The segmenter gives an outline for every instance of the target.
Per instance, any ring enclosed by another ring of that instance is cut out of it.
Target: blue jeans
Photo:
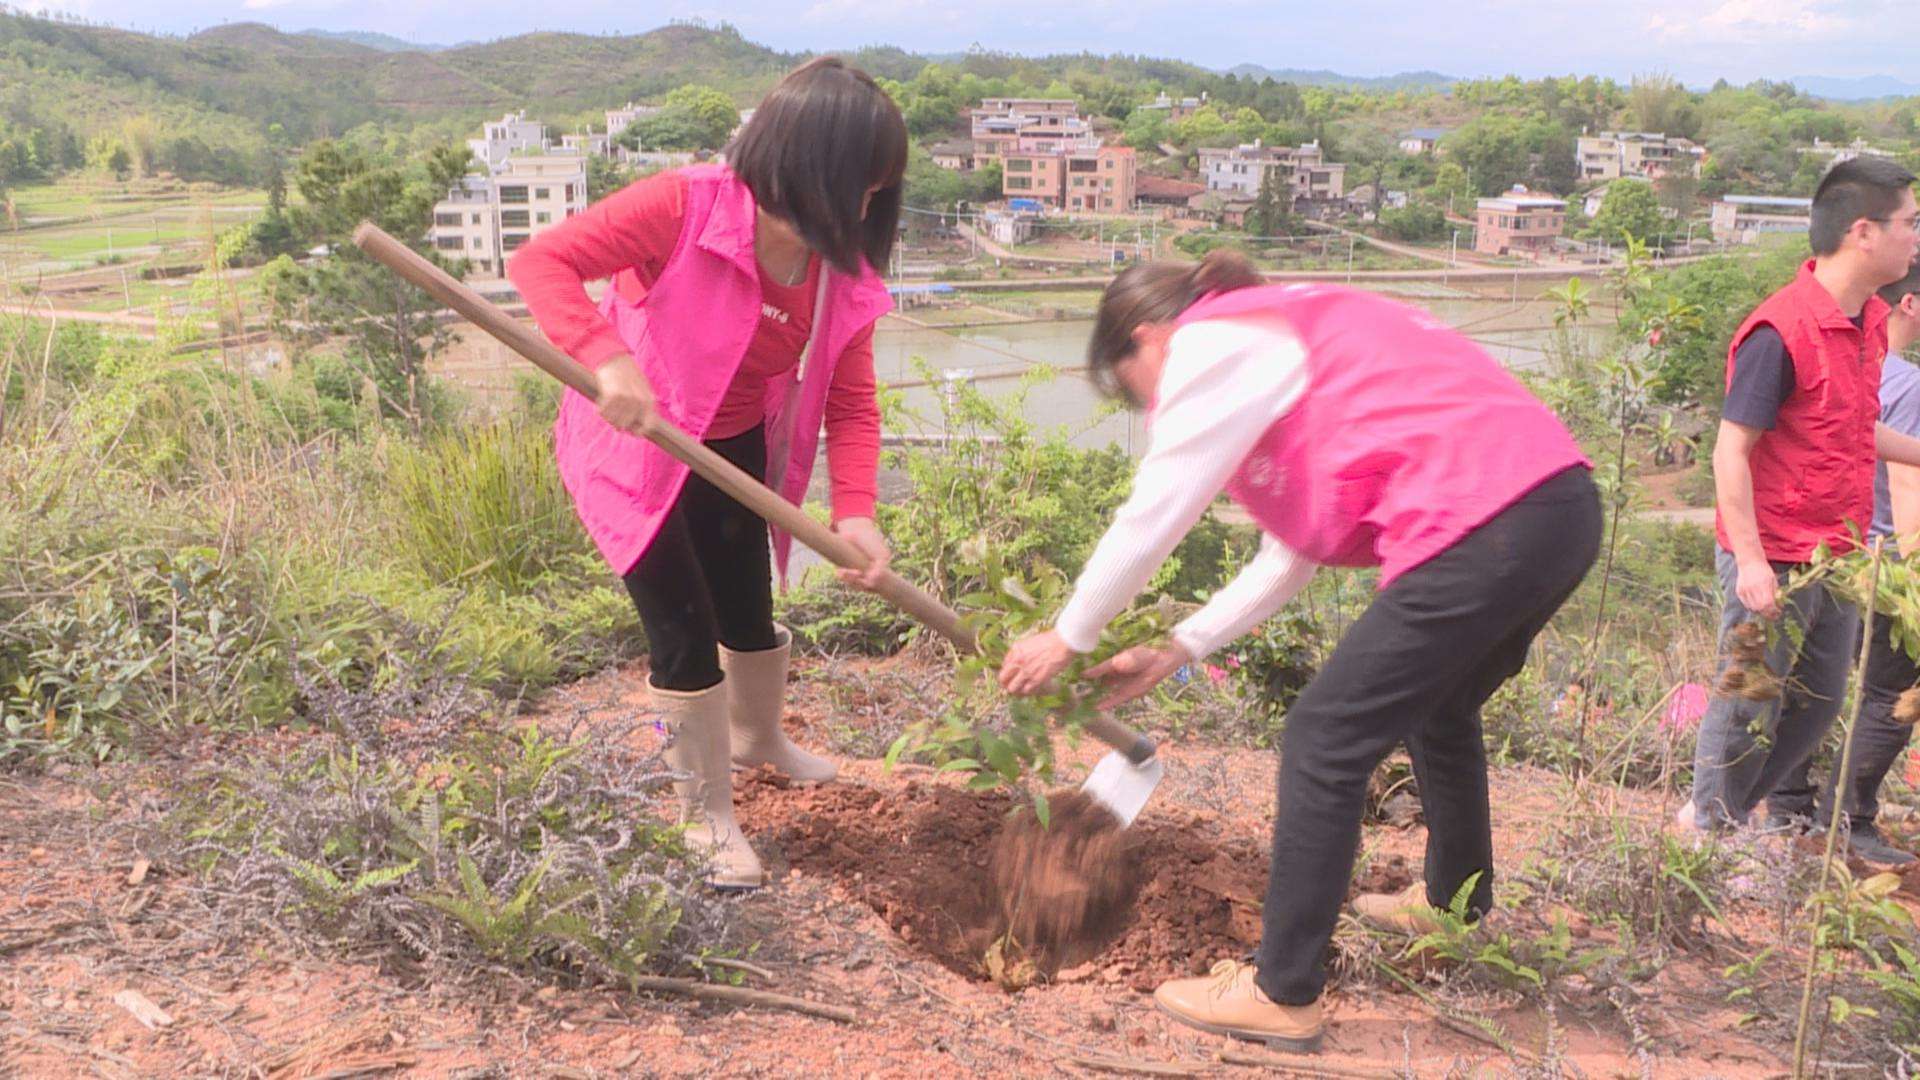
[[[1858,609],[1815,584],[1782,601],[1782,618],[1797,625],[1802,639],[1796,652],[1790,633],[1772,633],[1764,661],[1784,682],[1783,694],[1775,701],[1761,702],[1715,694],[1700,724],[1696,746],[1692,806],[1698,827],[1746,823],[1754,805],[1784,782],[1801,776],[1839,713],[1859,629]],[[1731,629],[1756,617],[1737,599],[1737,567],[1731,553],[1721,549],[1715,559],[1724,601],[1721,624],[1722,668],[1726,666],[1725,646]],[[1773,566],[1783,585],[1794,565],[1777,563]]]

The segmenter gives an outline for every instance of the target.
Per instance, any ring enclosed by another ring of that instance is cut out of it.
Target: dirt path
[[[1327,222],[1307,221],[1307,228],[1347,236],[1385,252],[1444,266],[1473,269],[1499,269],[1470,254],[1447,257],[1426,249],[1387,241],[1362,232]]]
[[[1136,830],[1144,889],[1137,919],[1090,961],[1064,971],[1057,982],[1009,995],[981,977],[965,928],[982,838],[1006,804],[915,767],[888,772],[871,759],[849,761],[840,784],[796,791],[761,775],[742,778],[741,819],[774,874],[773,887],[732,903],[764,943],[753,957],[782,992],[851,1005],[862,1017],[857,1025],[604,991],[541,989],[503,977],[461,991],[324,952],[295,937],[244,938],[202,921],[182,879],[157,866],[139,874],[139,829],[118,823],[157,813],[169,797],[166,765],[0,781],[0,1063],[24,1076],[206,1075],[495,1077],[702,1076],[1080,1076],[1107,1069],[1176,1069],[1180,1075],[1257,1075],[1270,1070],[1222,1063],[1221,1051],[1258,1052],[1174,1025],[1154,1010],[1147,992],[1161,979],[1244,953],[1256,939],[1275,756],[1179,739],[1166,750],[1170,775]],[[1649,1057],[1637,1058],[1628,1027],[1603,1005],[1552,1018],[1512,999],[1481,1003],[1515,1054],[1441,1024],[1419,998],[1372,983],[1336,985],[1324,1064],[1397,1076],[1506,1072],[1545,1054],[1586,1075],[1758,1075],[1782,1070],[1779,1054],[1739,1033],[1711,962],[1686,961],[1661,974],[1661,1007],[1642,1011]],[[923,669],[861,660],[852,666],[808,664],[789,726],[805,743],[878,753],[906,701],[875,687],[927,684]],[[1497,774],[1494,792],[1502,865],[1523,862],[1564,812],[1553,776],[1520,769]],[[1422,830],[1372,828],[1360,872],[1373,887],[1395,887],[1419,864]],[[554,715],[590,700],[609,715],[645,709],[638,667],[609,673],[553,696]],[[151,1000],[171,1021],[150,1030],[127,1011],[127,990]],[[1621,793],[1651,816],[1664,811],[1655,798]],[[1074,776],[1095,756],[1086,746],[1068,754]]]

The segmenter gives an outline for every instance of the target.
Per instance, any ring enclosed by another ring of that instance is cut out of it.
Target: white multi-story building
[[[1322,149],[1317,142],[1309,142],[1297,147],[1270,147],[1258,140],[1231,148],[1202,148],[1198,152],[1202,177],[1208,191],[1257,198],[1268,173],[1277,170],[1276,182],[1283,193],[1289,191],[1296,200],[1323,202],[1341,199],[1344,194],[1344,163],[1325,162]]]
[[[493,200],[493,184],[490,176],[467,175],[463,177],[444,199],[435,204],[429,237],[435,249],[444,257],[450,259],[466,258],[475,270],[485,273],[495,273],[499,252],[498,212]]]
[[[509,156],[495,169],[466,176],[435,207],[429,238],[434,248],[447,258],[465,258],[480,276],[502,276],[507,256],[533,236],[587,208],[586,156],[576,152],[554,152],[543,146]]]
[[[1675,174],[1699,177],[1706,150],[1689,139],[1657,133],[1608,131],[1595,134],[1583,134],[1577,139],[1576,154],[1581,178],[1589,180],[1613,180],[1625,177],[1652,180]]]
[[[543,123],[527,120],[523,110],[507,114],[499,121],[485,123],[482,138],[468,140],[468,146],[474,158],[491,172],[498,172],[512,155],[529,150],[545,150],[549,145],[546,127]]]
[[[970,112],[971,134],[979,164],[996,163],[1012,152],[1033,153],[1056,149],[1061,152],[1092,149],[1100,145],[1088,121],[1079,116],[1076,101],[1069,99],[986,98]]]

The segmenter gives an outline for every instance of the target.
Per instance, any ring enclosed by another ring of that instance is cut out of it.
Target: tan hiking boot
[[[1158,987],[1153,997],[1158,1008],[1183,1024],[1214,1034],[1263,1043],[1272,1048],[1301,1053],[1317,1052],[1324,1036],[1324,1022],[1320,1000],[1299,1007],[1274,1003],[1255,983],[1255,966],[1231,960],[1216,962],[1208,976],[1167,981]]]
[[[785,627],[775,624],[778,645],[770,650],[742,653],[720,647],[720,660],[727,688],[733,764],[745,767],[768,765],[799,783],[824,783],[837,777],[838,764],[802,750],[788,738],[781,726],[791,649],[791,634]]]
[[[1396,894],[1362,894],[1355,897],[1351,906],[1360,919],[1375,928],[1387,932],[1417,936],[1438,931],[1442,926],[1436,909],[1428,902],[1424,882],[1416,882]]]
[[[715,889],[740,890],[757,888],[764,884],[763,867],[735,821],[732,798],[725,682],[695,693],[648,688],[672,737],[662,756],[681,777],[673,781],[689,846],[708,860],[707,884]]]

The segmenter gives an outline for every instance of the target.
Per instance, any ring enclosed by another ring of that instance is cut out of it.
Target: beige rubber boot
[[[673,738],[663,754],[669,766],[686,777],[674,781],[689,846],[709,860],[707,883],[716,889],[735,890],[759,888],[764,882],[763,867],[734,819],[726,706],[727,691],[724,683],[695,693],[648,688]]]
[[[732,762],[743,767],[766,765],[800,783],[824,783],[834,779],[839,768],[836,762],[805,752],[790,740],[781,727],[791,648],[791,634],[784,626],[774,625],[778,643],[774,649],[755,652],[737,652],[720,647],[720,662],[729,691],[728,708],[730,717]]]

